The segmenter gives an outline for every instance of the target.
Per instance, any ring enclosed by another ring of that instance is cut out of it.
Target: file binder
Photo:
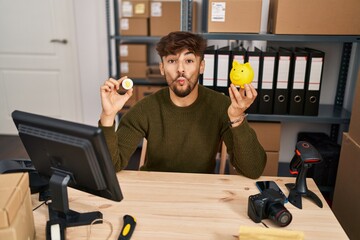
[[[259,92],[258,96],[259,100],[259,114],[273,114],[274,93],[275,81],[274,82],[275,74],[275,69],[276,59],[277,53],[271,48],[267,48],[266,51],[263,51],[261,56],[260,63],[259,87]]]
[[[280,48],[278,51],[278,55],[276,71],[275,97],[274,98],[274,109],[273,113],[276,114],[287,114],[288,112],[288,103],[289,87],[290,69],[291,57],[291,53],[287,51],[282,51]]]
[[[230,79],[229,74],[232,66],[231,61],[231,51],[229,46],[225,46],[216,50],[215,59],[216,73],[215,86],[215,90],[224,93],[225,95],[229,95],[229,91],[228,88],[230,85]]]
[[[306,87],[305,94],[304,115],[314,116],[318,115],[320,96],[321,85],[323,72],[323,66],[325,57],[325,53],[319,50],[308,48],[304,48],[308,53],[307,76],[307,81],[305,84]]]
[[[243,47],[239,46],[238,46],[232,49],[232,59],[231,63],[234,59],[235,60],[240,63],[242,64],[245,63],[246,55],[246,51]]]
[[[307,52],[295,47],[292,51],[293,54],[291,64],[291,79],[289,82],[290,91],[289,104],[289,114],[294,115],[304,115],[305,89],[306,76],[307,58]]]
[[[259,88],[258,87],[259,81],[260,65],[261,51],[257,48],[255,48],[254,51],[247,51],[246,60],[246,62],[249,62],[253,69],[254,73],[254,77],[252,83],[251,83],[254,88],[259,92]],[[259,109],[259,96],[258,96],[247,110],[246,112],[249,113],[254,114],[258,113]]]
[[[204,73],[199,77],[199,83],[206,87],[213,89],[214,89],[216,76],[215,57],[216,52],[215,47],[216,46],[209,46],[205,49],[204,53],[204,57],[205,65]]]

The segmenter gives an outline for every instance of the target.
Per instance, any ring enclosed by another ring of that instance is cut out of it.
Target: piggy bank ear
[[[233,68],[238,67],[240,64],[238,61],[234,60],[233,59],[232,66]]]
[[[250,63],[248,62],[246,62],[245,65],[247,67],[251,67]]]

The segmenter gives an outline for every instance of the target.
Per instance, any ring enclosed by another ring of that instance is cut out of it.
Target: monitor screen
[[[15,111],[11,114],[18,131],[22,142],[35,168],[40,175],[49,179],[49,185],[50,195],[52,203],[49,207],[50,214],[49,219],[54,219],[67,214],[73,215],[74,211],[68,209],[67,186],[105,198],[116,201],[121,201],[123,198],[122,194],[105,140],[101,129],[100,128],[77,123],[48,117],[20,111]],[[71,218],[65,217],[67,222],[66,226],[72,226],[89,224],[89,222],[81,223],[77,222]],[[102,217],[102,215],[96,215],[94,218]]]

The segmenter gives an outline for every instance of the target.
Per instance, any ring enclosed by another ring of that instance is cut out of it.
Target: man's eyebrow
[[[195,52],[191,51],[189,51],[184,54],[186,55],[190,55],[191,54],[195,55]]]

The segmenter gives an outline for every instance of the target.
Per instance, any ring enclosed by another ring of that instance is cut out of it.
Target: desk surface
[[[110,239],[117,239],[123,223],[123,215],[129,214],[135,217],[138,222],[132,239],[200,239],[233,240],[237,238],[240,225],[264,227],[261,223],[256,224],[247,216],[248,196],[259,193],[253,180],[237,175],[197,174],[166,173],[135,171],[123,171],[117,174],[124,198],[121,202],[115,202],[69,188],[70,209],[80,212],[94,211],[98,210],[103,213],[104,220],[110,221],[114,228]],[[303,231],[306,239],[348,239],[345,233],[312,179],[307,179],[308,188],[317,194],[325,205],[321,209],[307,199],[303,198],[303,209],[300,210],[288,203],[284,206],[293,214],[293,220],[285,229]],[[34,211],[35,224],[37,239],[45,239],[45,224],[48,216],[47,207],[44,205]],[[91,226],[91,239],[105,239],[111,230],[108,224],[96,224]],[[67,239],[86,239],[89,226],[67,228]],[[275,180],[287,196],[288,192],[284,184],[294,182],[296,178],[270,177],[262,177],[258,180]],[[33,207],[38,206],[37,194],[33,194],[32,199]],[[267,218],[264,222],[271,228],[278,228]]]

